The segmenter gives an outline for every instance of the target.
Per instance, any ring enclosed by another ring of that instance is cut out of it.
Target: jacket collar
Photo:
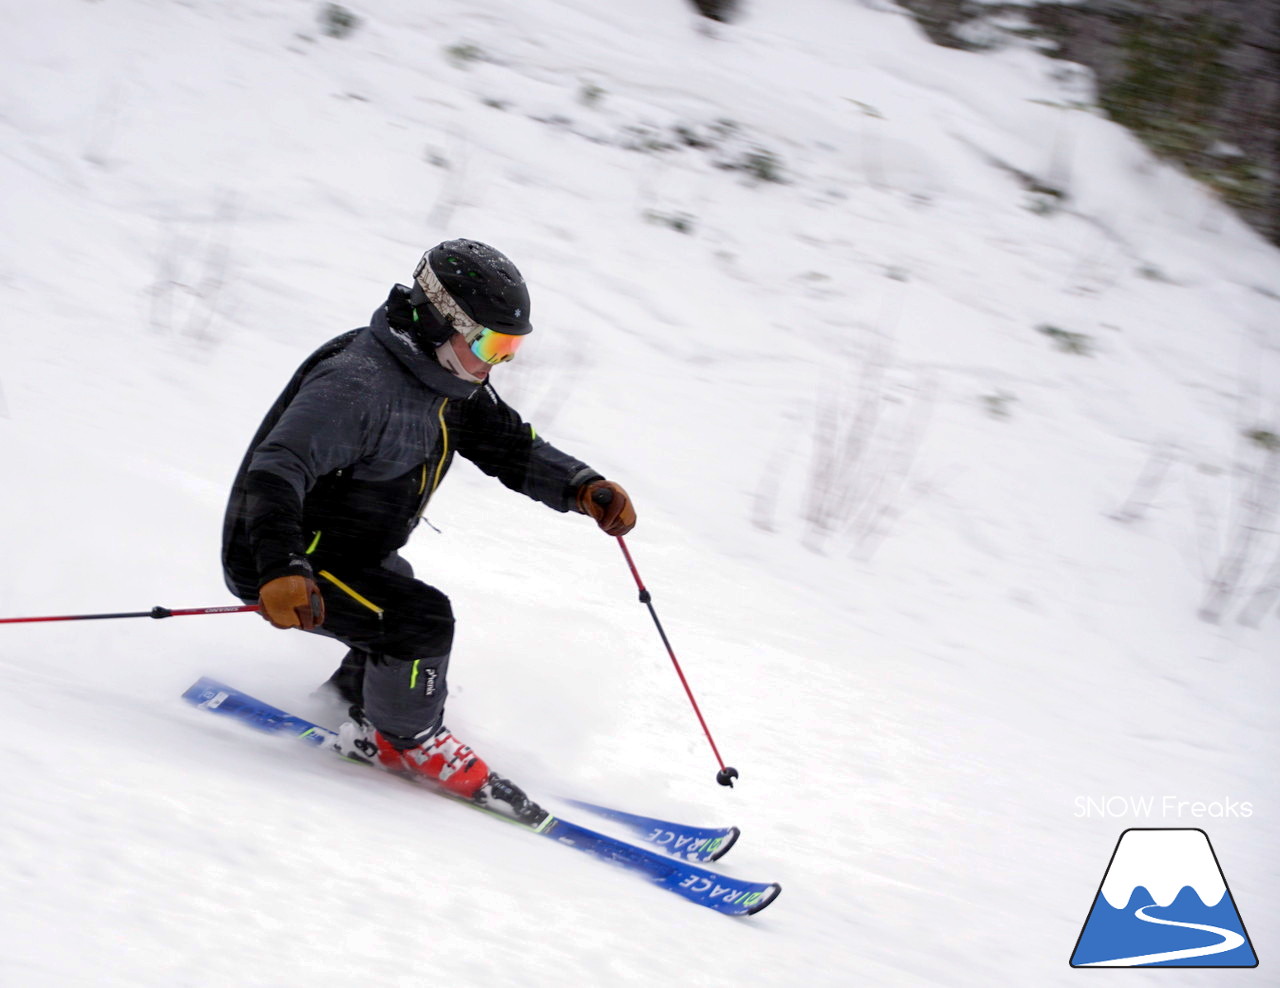
[[[414,377],[429,389],[450,398],[467,399],[483,385],[462,381],[438,363],[428,344],[421,340],[413,324],[408,298],[410,290],[397,284],[392,289],[386,302],[375,311],[370,321],[370,329],[374,338],[393,354]]]

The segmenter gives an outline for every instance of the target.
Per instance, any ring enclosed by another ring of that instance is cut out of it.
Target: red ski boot
[[[359,706],[350,710],[351,719],[341,726],[335,749],[348,757],[370,762],[395,773],[427,780],[453,794],[490,808],[536,829],[549,824],[550,818],[546,811],[527,797],[521,789],[508,780],[491,772],[484,761],[445,728],[426,738],[419,737],[411,748],[398,748],[364,718]]]
[[[443,727],[432,736],[416,738],[413,746],[405,748],[395,746],[363,717],[357,708],[352,708],[350,720],[341,726],[337,748],[344,755],[370,761],[389,771],[424,778],[449,792],[467,799],[473,799],[489,776],[488,766],[472,750]]]
[[[487,764],[443,726],[435,735],[408,749],[395,748],[379,731],[374,731],[374,741],[377,746],[379,764],[390,771],[421,776],[456,795],[471,799],[484,784],[490,774]]]

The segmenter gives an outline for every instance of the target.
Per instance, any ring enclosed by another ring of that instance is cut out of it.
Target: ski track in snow
[[[1242,433],[1280,427],[1280,253],[1099,114],[1065,108],[1086,97],[1079,74],[1022,46],[980,55],[935,48],[901,12],[835,0],[749,3],[739,25],[709,25],[682,3],[393,0],[355,10],[363,22],[347,39],[324,36],[310,1],[26,4],[3,3],[0,328],[0,612],[11,616],[224,603],[217,542],[226,487],[261,416],[304,356],[367,316],[431,243],[458,235],[490,241],[513,257],[531,283],[537,334],[494,383],[548,439],[628,486],[641,516],[629,545],[722,752],[743,778],[727,790],[616,548],[584,521],[523,500],[458,462],[405,555],[451,596],[458,619],[448,726],[535,794],[562,793],[675,820],[743,828],[724,871],[785,886],[776,905],[735,922],[408,787],[186,710],[178,694],[204,673],[331,725],[339,714],[310,695],[343,652],[335,643],[272,631],[253,615],[0,627],[3,799],[0,803],[0,984],[39,988],[409,985],[1073,985],[1068,955],[1118,831],[1130,825],[1206,826],[1250,930],[1277,928],[1280,863],[1273,839],[1280,635],[1274,600],[1252,625],[1239,619],[1280,551],[1280,537],[1253,512],[1270,454]],[[1077,818],[1074,799],[1113,793],[1252,802],[1252,818]],[[1196,618],[1211,581],[1242,531],[1254,545],[1216,625]],[[1058,212],[1042,213],[1017,172],[1069,186]],[[783,182],[762,181],[740,168],[762,150],[775,156]],[[1181,971],[1179,985],[1216,985],[1213,972]],[[1082,334],[1088,354],[1064,352],[1062,332]]]

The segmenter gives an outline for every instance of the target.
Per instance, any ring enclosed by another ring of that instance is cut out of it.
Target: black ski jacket
[[[265,582],[286,574],[312,575],[312,559],[340,560],[348,567],[373,566],[404,545],[457,452],[508,487],[564,512],[574,508],[577,487],[601,476],[594,469],[543,441],[489,385],[465,383],[440,366],[411,330],[407,288],[397,285],[366,328],[351,331],[326,343],[303,363],[261,423],[233,483],[223,529],[223,567],[227,584],[240,598],[253,599]]]

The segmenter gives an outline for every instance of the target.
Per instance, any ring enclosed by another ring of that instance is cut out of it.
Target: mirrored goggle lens
[[[504,334],[485,328],[470,344],[472,352],[480,359],[489,364],[497,364],[513,359],[523,340],[524,336]]]

